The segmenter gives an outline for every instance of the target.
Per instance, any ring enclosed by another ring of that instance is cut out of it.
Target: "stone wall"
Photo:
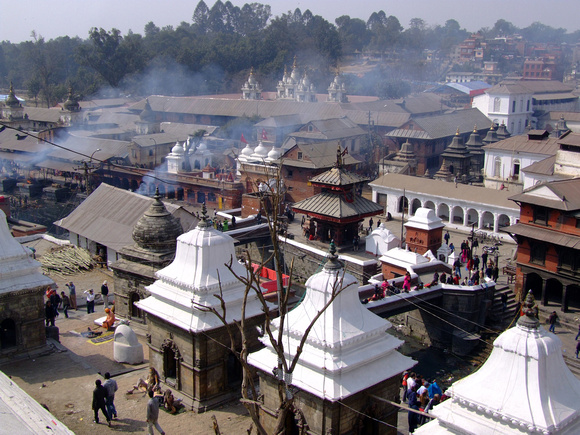
[[[203,412],[216,407],[223,403],[240,397],[241,375],[240,365],[230,351],[230,338],[225,327],[217,328],[208,332],[192,333],[177,327],[155,316],[148,314],[147,319],[149,333],[148,336],[150,352],[150,366],[155,368],[158,372],[162,381],[172,388],[180,391],[185,397],[185,405],[197,412]],[[261,346],[258,337],[257,327],[264,324],[264,315],[247,319],[247,339],[251,351],[257,351]],[[167,377],[165,369],[165,355],[167,348],[175,353],[177,365],[177,375],[175,379]],[[236,342],[236,349],[241,349],[240,335],[234,326],[234,335]]]
[[[16,334],[16,346],[5,347],[6,343],[0,343],[0,357],[11,357],[20,354],[28,353],[33,350],[38,349],[46,345],[44,298],[46,287],[42,286],[29,289],[8,292],[0,294],[0,324],[5,321],[14,321]]]
[[[397,408],[370,396],[374,395],[393,401],[399,402],[400,375],[397,375],[363,391],[336,402],[325,400],[302,390],[296,392],[292,410],[294,417],[286,428],[288,432],[292,434],[291,424],[305,429],[305,433],[316,435],[330,434],[397,434]],[[275,411],[278,407],[278,381],[269,373],[259,372],[260,382],[260,390],[263,396],[263,408],[260,415],[261,421],[268,433],[274,433],[277,418]],[[375,424],[373,418],[387,423],[392,427],[382,424]]]

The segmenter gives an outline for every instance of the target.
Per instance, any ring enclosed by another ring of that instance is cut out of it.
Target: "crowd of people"
[[[407,403],[410,409],[408,413],[408,418],[409,432],[414,432],[416,428],[427,422],[430,418],[413,411],[420,411],[428,414],[432,408],[447,398],[437,383],[436,378],[429,381],[418,374],[406,371],[403,375],[402,384],[402,395],[403,401]]]

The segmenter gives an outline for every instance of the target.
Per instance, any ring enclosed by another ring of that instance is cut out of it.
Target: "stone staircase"
[[[488,316],[488,325],[494,329],[501,331],[508,327],[514,318],[518,304],[515,300],[515,296],[512,290],[509,286],[498,286],[496,289],[495,295],[490,312]],[[501,300],[501,296],[504,292],[508,297],[506,310],[504,312]]]

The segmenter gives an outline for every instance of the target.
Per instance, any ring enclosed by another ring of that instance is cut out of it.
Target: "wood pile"
[[[42,265],[43,273],[53,276],[54,275],[64,277],[91,270],[95,264],[89,252],[85,249],[77,247],[73,245],[67,245],[53,248],[38,259]]]

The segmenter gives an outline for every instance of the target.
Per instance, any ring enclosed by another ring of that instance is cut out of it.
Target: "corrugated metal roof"
[[[571,93],[564,92],[562,93],[554,93],[538,94],[533,96],[534,101],[535,100],[542,101],[550,100],[567,99],[578,99],[578,96],[575,95]]]
[[[483,150],[502,150],[512,152],[521,152],[537,154],[542,154],[548,156],[553,155],[558,151],[559,147],[558,143],[559,139],[551,137],[545,137],[540,140],[529,139],[529,134],[512,136],[506,139],[483,146]]]
[[[549,112],[549,119],[552,120],[557,121],[563,116],[566,121],[579,122],[580,122],[580,112],[569,112],[555,111],[551,111],[553,112]]]
[[[128,146],[130,142],[90,137],[86,137],[74,136],[69,134],[60,138],[56,138],[52,141],[67,149],[53,147],[53,151],[49,153],[49,156],[55,159],[68,160],[72,162],[77,162],[85,160],[94,153],[93,157],[97,160],[106,160],[115,157],[126,158],[128,155]],[[95,150],[100,149],[100,151]]]
[[[24,132],[19,132],[8,128],[1,132],[0,133],[0,149],[24,152],[29,153],[45,153],[55,148],[53,146],[45,142],[40,142],[35,138],[28,135]],[[18,140],[17,135],[23,138]]]
[[[361,196],[353,195],[351,202],[347,201],[345,195],[326,192],[324,192],[299,202],[293,205],[293,209],[301,213],[315,213],[337,219],[345,219],[358,216],[371,214],[383,211],[383,207]]]
[[[459,134],[468,134],[472,132],[475,125],[482,127],[490,124],[489,119],[477,109],[472,108],[470,109],[460,110],[445,114],[419,117],[415,117],[409,122],[415,124],[420,130],[397,129],[387,133],[387,136],[392,137],[430,140],[451,137],[455,135],[459,127]]]
[[[336,141],[330,141],[326,142],[320,142],[312,144],[299,144],[297,145],[300,149],[312,162],[315,168],[324,168],[331,167],[336,163],[337,157],[337,145]],[[351,165],[359,163],[361,162],[348,154],[343,157],[343,165]],[[286,164],[286,160],[283,158],[284,164]]]
[[[518,223],[517,224],[503,228],[502,231],[512,234],[536,240],[542,241],[556,245],[574,249],[580,249],[580,237],[536,226],[529,225]]]
[[[510,192],[503,190],[497,190],[476,186],[463,184],[459,183],[456,188],[454,183],[433,179],[390,173],[392,174],[386,174],[368,184],[371,186],[382,186],[400,190],[406,189],[407,193],[419,193],[441,198],[447,198],[452,197],[457,200],[472,202],[476,201],[484,207],[485,204],[519,210],[519,207],[513,202],[509,200]]]
[[[553,80],[511,80],[507,79],[492,87],[485,92],[489,94],[521,94],[562,93],[568,93],[573,91],[575,87]]]
[[[522,169],[526,174],[530,173],[542,175],[547,175],[551,176],[554,175],[554,166],[556,158],[556,154],[534,163]]]
[[[533,204],[564,211],[573,211],[580,210],[580,177],[571,179],[552,181],[533,186],[521,193],[510,197],[511,200],[523,203]],[[544,193],[540,195],[534,194],[535,190],[548,188],[557,199],[552,199]]]
[[[58,123],[63,112],[59,109],[26,107],[24,109],[24,113],[28,115],[28,119],[33,121],[53,123]]]
[[[135,244],[132,238],[133,227],[152,203],[154,199],[102,183],[96,190],[71,213],[66,217],[56,222],[56,225],[69,231],[113,249],[118,252],[122,247]],[[173,214],[181,207],[165,202],[166,209]]]

